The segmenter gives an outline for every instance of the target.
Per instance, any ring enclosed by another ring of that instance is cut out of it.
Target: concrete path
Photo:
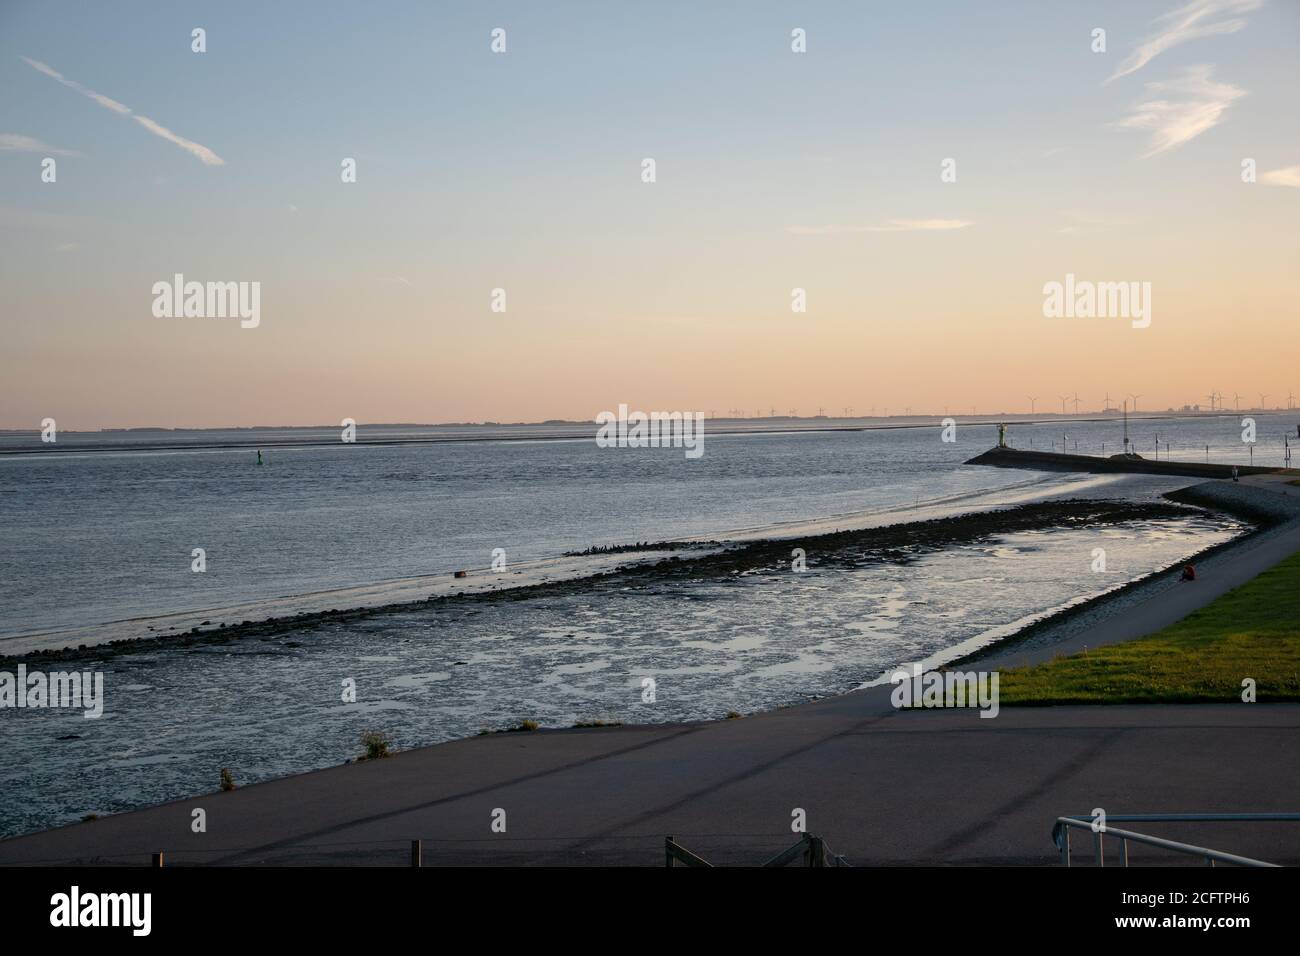
[[[796,841],[789,825],[796,807],[806,811],[808,827],[851,863],[1052,864],[1057,859],[1048,834],[1057,815],[1092,812],[1300,811],[1300,705],[1276,704],[1004,708],[996,719],[979,718],[977,711],[895,711],[885,686],[743,719],[703,724],[497,734],[402,753],[385,760],[348,765],[0,842],[0,864],[140,863],[160,849],[175,864],[405,864],[411,839],[423,839],[425,863],[604,863],[661,865],[666,834],[715,863],[758,863]],[[1290,527],[1235,555],[1229,570],[1163,598],[1154,598],[1072,637],[1068,644],[1094,646],[1135,637],[1163,627],[1300,548],[1300,528]],[[1187,824],[1144,827],[1145,831],[1276,862],[1300,864],[1300,823],[1251,825]],[[1011,664],[1071,649],[1061,645],[1002,655]],[[206,811],[207,833],[191,832],[195,808]],[[505,810],[506,833],[492,832],[493,812]],[[1134,863],[1158,858],[1135,849]]]
[[[410,839],[423,839],[425,863],[549,864],[590,863],[662,865],[663,836],[669,834],[713,863],[757,864],[796,841],[789,827],[795,807],[806,811],[809,828],[852,864],[1053,864],[1057,859],[1048,834],[1057,815],[1092,812],[1300,811],[1300,705],[1238,705],[1006,708],[993,720],[962,711],[881,711],[882,689],[749,718],[712,724],[500,734],[401,753],[383,761],[349,765],[0,842],[0,863],[148,863],[150,852],[165,851],[168,864],[406,864]],[[1189,824],[1145,827],[1150,832],[1277,862],[1300,864],[1300,823],[1251,825]],[[190,832],[194,807],[207,813],[207,833]],[[507,833],[492,833],[493,810],[505,810]],[[1162,859],[1134,850],[1134,862]]]

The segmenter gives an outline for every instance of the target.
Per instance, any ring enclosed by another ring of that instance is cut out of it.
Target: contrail
[[[206,165],[215,166],[224,165],[225,161],[206,146],[180,136],[149,118],[135,113],[127,106],[66,77],[46,64],[23,56],[22,59],[31,67],[89,98],[108,109],[123,115],[129,115],[147,130],[190,153]]]

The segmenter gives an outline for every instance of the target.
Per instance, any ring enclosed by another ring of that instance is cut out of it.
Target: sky
[[[1046,409],[1077,393],[1085,410],[1138,393],[1143,410],[1207,402],[1210,391],[1276,407],[1300,387],[1300,3],[1289,0],[1123,2],[709,3],[73,3],[2,0],[0,13],[0,428],[36,428],[49,416],[65,429],[403,422],[585,420],[624,404],[644,410],[925,412]],[[1044,285],[1078,281],[1150,283],[1150,320],[1044,316]],[[155,316],[155,282],[259,282],[260,319]],[[193,29],[205,30],[206,52],[193,52]],[[806,312],[792,311],[793,289],[804,289]],[[493,289],[505,289],[505,312],[493,311]],[[505,31],[505,53],[491,49],[496,28]],[[44,160],[54,159],[55,182],[42,181]]]

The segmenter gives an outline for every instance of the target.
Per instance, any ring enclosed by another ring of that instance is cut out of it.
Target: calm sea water
[[[890,430],[708,436],[703,458],[688,461],[678,449],[600,449],[590,440],[465,442],[444,444],[267,448],[260,468],[255,449],[0,456],[0,637],[170,612],[188,611],[488,564],[496,547],[514,564],[591,546],[698,535],[851,512],[887,508],[1024,482],[1026,473],[959,465],[997,441],[993,426],[958,427],[956,443],[942,443],[937,427]],[[1173,442],[1173,456],[1201,460],[1207,443],[1214,461],[1247,460],[1235,419],[1134,422],[1130,429],[1139,450],[1153,457],[1156,439]],[[1118,423],[1013,426],[1012,442],[1022,447],[1119,450]],[[337,436],[337,432],[184,432],[185,442],[217,442]],[[1281,433],[1295,427],[1286,416],[1260,416],[1259,462],[1281,464]],[[61,436],[61,448],[159,440],[157,432]],[[362,428],[363,439],[468,434],[467,429]],[[205,549],[207,572],[191,573],[191,552]],[[31,440],[7,435],[0,448]]]

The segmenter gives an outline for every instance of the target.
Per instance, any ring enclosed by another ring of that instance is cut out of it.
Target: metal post
[[[825,867],[825,846],[822,838],[815,836],[807,836],[808,850],[808,867]]]
[[[1100,867],[1104,867],[1104,856],[1103,835],[1101,831],[1096,831],[1094,834],[1095,864]]]
[[[1129,866],[1128,849],[1128,841],[1126,838],[1121,841],[1120,864],[1121,866],[1126,868]]]
[[[164,865],[164,856],[163,852],[159,852],[152,854],[151,865],[154,868],[162,868]]]
[[[417,839],[411,841],[410,848],[410,866],[417,868],[422,867],[422,841]]]

